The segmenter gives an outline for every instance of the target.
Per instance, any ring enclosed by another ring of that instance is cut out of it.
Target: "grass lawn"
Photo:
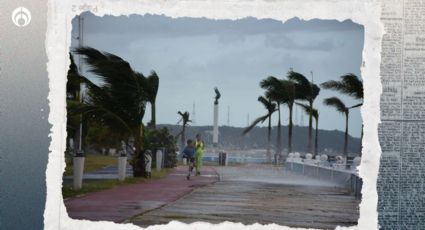
[[[84,171],[85,173],[90,172],[92,172],[107,166],[113,165],[117,165],[118,160],[116,156],[108,156],[96,154],[87,154],[85,158],[84,167]],[[65,176],[69,176],[73,175],[72,158],[68,157],[66,159],[66,166],[64,174]]]
[[[121,182],[116,179],[108,180],[101,180],[89,182],[83,182],[82,188],[79,190],[75,190],[70,186],[63,186],[62,193],[64,198],[69,198],[93,192],[114,188],[114,187],[124,185],[130,184],[141,183],[151,180],[158,179],[168,174],[172,169],[167,168],[160,171],[152,170],[152,179],[140,178],[128,178]],[[116,162],[116,158],[115,159]]]

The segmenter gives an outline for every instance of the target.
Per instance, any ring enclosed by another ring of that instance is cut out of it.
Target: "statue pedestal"
[[[218,142],[218,137],[219,133],[218,126],[218,113],[219,107],[218,103],[215,103],[214,106],[214,113],[213,130],[213,142],[214,146],[217,146]]]

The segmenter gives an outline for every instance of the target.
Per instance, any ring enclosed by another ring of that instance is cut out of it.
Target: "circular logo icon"
[[[24,27],[28,25],[30,23],[31,19],[31,14],[29,10],[27,8],[23,7],[17,7],[12,13],[12,20],[15,25],[19,27]]]

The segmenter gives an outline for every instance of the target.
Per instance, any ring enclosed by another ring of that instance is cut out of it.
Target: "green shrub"
[[[170,134],[169,130],[164,127],[160,129],[146,129],[144,137],[145,150],[151,150],[152,152],[153,166],[156,162],[155,156],[157,150],[161,150],[165,151],[164,156],[165,156],[164,167],[167,168],[174,168],[177,164],[177,155],[176,153],[177,149],[176,140],[174,136]]]

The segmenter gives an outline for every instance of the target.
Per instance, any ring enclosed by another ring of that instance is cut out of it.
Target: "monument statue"
[[[216,94],[215,99],[215,100],[214,104],[218,104],[218,100],[221,96],[221,95],[217,87],[215,87],[214,90]]]

